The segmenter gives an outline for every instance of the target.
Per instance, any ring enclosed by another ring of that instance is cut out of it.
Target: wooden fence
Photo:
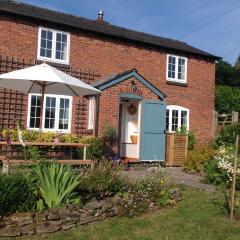
[[[166,166],[183,166],[184,161],[187,156],[188,146],[188,136],[186,135],[180,135],[173,133],[167,133],[166,136]]]
[[[218,112],[214,111],[213,126],[213,135],[216,136],[221,130],[224,126],[239,122],[239,113],[235,111],[232,111],[232,113],[226,114],[219,114]]]

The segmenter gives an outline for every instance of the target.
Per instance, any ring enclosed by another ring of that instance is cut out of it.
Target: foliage
[[[87,158],[93,160],[98,160],[98,161],[103,159],[104,153],[104,148],[102,140],[99,138],[91,137],[85,136],[87,137],[82,137],[80,142],[86,144],[90,144],[90,145],[87,149]],[[78,154],[82,156],[83,154],[83,149],[78,149]]]
[[[38,178],[39,184],[39,192],[42,199],[38,202],[38,207],[41,211],[44,206],[51,208],[56,207],[62,204],[80,203],[80,198],[76,192],[73,192],[79,182],[79,176],[75,175],[72,171],[70,165],[64,166],[66,165],[62,165],[55,163],[47,163],[36,166],[34,171]]]
[[[195,146],[196,142],[196,138],[194,133],[190,131],[188,134],[188,150],[193,150]]]
[[[232,125],[228,125],[222,128],[218,137],[215,138],[213,143],[216,148],[217,146],[217,148],[223,145],[231,145],[235,143],[235,141],[236,135],[240,135],[240,124],[230,124]]]
[[[219,153],[211,160],[206,162],[204,167],[205,177],[205,181],[209,183],[211,183],[223,189],[230,187],[232,181],[233,171],[233,164],[234,158],[233,147],[226,146],[222,146],[221,148],[220,146]],[[237,188],[240,189],[240,167],[238,167],[237,170]]]
[[[22,129],[22,135],[23,141],[38,142],[40,141],[45,142],[53,142],[56,136],[56,133],[52,132],[41,132],[41,133],[38,131]],[[77,135],[73,134],[60,134],[60,141],[63,142],[71,143],[80,142],[82,137],[78,137]],[[16,129],[11,129],[7,130],[5,129],[1,131],[1,135],[3,139],[5,139],[7,135],[8,134],[9,134],[12,141],[18,141],[18,130]]]
[[[32,177],[26,174],[24,174],[16,173],[12,175],[8,175],[4,174],[0,175],[0,216],[16,212],[16,211],[20,212],[23,211],[32,210],[34,207],[36,203],[37,199],[36,189],[37,189]]]
[[[153,174],[149,174],[139,180],[135,182],[130,184],[128,192],[122,195],[123,201],[120,207],[120,215],[125,216],[129,216],[131,217],[147,211],[155,206],[160,207],[175,203],[171,198],[170,190],[165,183],[166,179],[165,178],[165,172],[160,166]]]
[[[216,153],[216,149],[215,151],[210,145],[204,145],[202,146],[196,147],[194,150],[190,151],[189,152],[187,157],[184,163],[184,169],[189,172],[193,172],[198,173],[202,171],[204,167],[205,162],[213,158]]]
[[[121,166],[114,166],[112,162],[105,160],[104,160],[95,165],[93,169],[89,169],[82,173],[78,189],[81,194],[82,195],[83,195],[86,200],[94,198],[98,199],[102,199],[106,197],[110,197],[113,196],[118,193],[123,191],[125,187],[124,183],[122,179],[119,175],[119,171],[121,168]]]
[[[115,145],[116,144],[118,139],[117,132],[115,128],[111,126],[107,126],[105,129],[104,136],[103,138],[105,142],[109,144],[111,146]]]
[[[232,111],[236,111],[240,112],[240,87],[221,86],[216,86],[215,95],[215,108],[217,112],[222,113],[231,113]],[[240,80],[239,83],[240,85]]]
[[[218,161],[215,159],[211,159],[207,161],[204,166],[204,182],[207,183],[217,186],[222,189],[225,189],[229,183],[227,174],[221,171],[218,166]]]
[[[236,86],[240,86],[240,70],[234,66],[224,61],[219,61],[216,65],[216,84],[221,85]]]

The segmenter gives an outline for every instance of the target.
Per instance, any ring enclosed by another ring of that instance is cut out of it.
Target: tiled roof
[[[217,60],[221,58],[207,52],[191,46],[184,42],[152,35],[120,27],[106,23],[99,23],[95,20],[92,20],[63,13],[47,9],[26,4],[16,1],[4,0],[0,0],[0,12],[2,12],[16,16],[20,16],[49,22],[56,24],[60,24],[64,26],[75,28],[84,31],[97,33],[102,35],[109,36],[130,41],[141,43],[146,45],[153,46],[170,50],[174,50],[178,52],[190,53]]]

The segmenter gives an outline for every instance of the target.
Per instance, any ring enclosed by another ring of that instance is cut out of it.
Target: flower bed
[[[85,170],[85,172],[77,173],[72,170],[69,165],[65,166],[52,162],[53,163],[46,162],[40,163],[32,169],[33,173],[20,173],[9,176],[4,174],[0,176],[0,205],[5,206],[0,213],[0,237],[6,236],[11,237],[47,233],[68,229],[83,224],[87,224],[117,215],[131,217],[156,209],[175,204],[181,197],[178,189],[172,189],[166,184],[165,173],[164,169],[160,167],[155,168],[144,177],[130,183],[124,180],[121,175],[122,166],[110,161],[101,161],[93,167],[95,168]],[[24,187],[24,195],[20,194],[20,190]],[[20,200],[19,194],[22,196]]]

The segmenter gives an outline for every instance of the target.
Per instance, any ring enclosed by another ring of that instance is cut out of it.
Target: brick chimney
[[[104,12],[100,10],[98,13],[98,17],[97,21],[100,23],[104,23]]]

